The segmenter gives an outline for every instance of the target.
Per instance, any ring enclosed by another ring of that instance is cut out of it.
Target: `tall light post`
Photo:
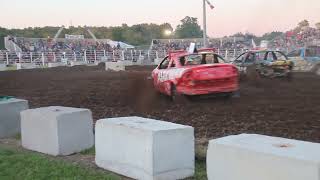
[[[207,47],[207,34],[206,19],[206,2],[207,4],[206,0],[203,0],[203,43],[204,47]]]

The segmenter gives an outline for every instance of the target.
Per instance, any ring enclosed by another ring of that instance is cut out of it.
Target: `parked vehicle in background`
[[[312,72],[318,75],[320,75],[320,46],[310,46],[308,47],[302,48],[295,50],[291,52],[287,55],[289,59],[293,61],[295,65],[294,69],[295,71],[306,72]]]
[[[190,53],[184,50],[172,52],[166,57],[162,61],[152,73],[154,86],[157,91],[170,96],[174,99],[179,95],[188,95],[190,96],[223,93],[229,96],[231,95],[239,89],[238,76],[238,70],[234,65],[225,63],[225,60],[220,56],[214,52],[214,49],[201,49],[194,53]]]
[[[293,68],[294,65],[292,61],[290,61],[284,53],[280,51],[264,50],[252,50],[244,53],[237,57],[233,62],[233,63],[239,70],[242,76],[253,75],[251,74],[259,76],[273,78],[276,77],[291,77],[291,72]]]

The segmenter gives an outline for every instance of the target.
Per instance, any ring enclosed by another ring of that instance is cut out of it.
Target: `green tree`
[[[284,36],[284,33],[283,32],[279,32],[275,31],[270,33],[266,33],[262,36],[262,40],[266,40],[270,41],[273,40],[278,37]]]
[[[320,22],[319,22],[315,24],[316,27],[319,31],[320,29]]]
[[[304,27],[309,27],[309,25],[310,25],[308,20],[304,20],[300,22],[299,22],[297,27],[293,29],[295,30],[292,30],[296,33],[297,33],[301,32]]]
[[[185,18],[181,20],[181,24],[177,26],[175,33],[175,37],[178,38],[201,38],[203,34],[203,33],[197,19],[198,18],[186,16]]]
[[[304,20],[298,23],[299,28],[300,27],[310,26],[308,25],[310,25],[308,20]]]
[[[5,49],[4,44],[4,37],[6,37],[9,33],[7,29],[0,27],[0,50],[3,49]]]

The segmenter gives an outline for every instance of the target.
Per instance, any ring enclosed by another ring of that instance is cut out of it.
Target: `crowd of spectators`
[[[300,31],[296,32],[292,31],[289,31],[270,40],[269,38],[267,41],[267,48],[276,49],[285,51],[289,51],[301,47],[311,45],[315,45],[320,46],[320,29],[313,28],[309,27],[303,27]],[[256,42],[256,46],[259,47],[261,40],[255,42],[254,38],[234,37],[227,37],[225,38],[208,39],[208,46],[211,47],[223,50],[228,49],[249,49],[254,48]],[[156,39],[152,41],[150,49],[153,50],[174,50],[187,49],[190,45],[190,43],[195,43],[197,47],[202,47],[203,39]]]
[[[293,30],[286,33],[285,37],[285,41],[288,47],[300,47],[310,45],[316,45],[320,46],[319,39],[320,41],[320,29],[313,28],[308,26],[304,27],[302,27],[298,32]]]
[[[197,48],[199,48],[203,46],[203,39],[198,38],[200,39],[155,39],[152,41],[150,49],[153,50],[167,50],[165,51],[172,50],[176,50],[187,49],[190,45],[190,43],[195,43]],[[231,37],[233,38],[208,39],[208,47],[212,48],[227,49],[243,49],[250,48],[252,44],[252,39],[248,40],[241,38],[237,38]]]
[[[164,51],[171,50],[176,50],[187,49],[190,45],[190,43],[195,43],[197,47],[201,47],[202,45],[202,39],[156,39],[152,40],[151,48],[149,49],[154,50]]]
[[[107,42],[110,40],[100,40],[96,41],[93,39],[57,39],[55,40],[51,38],[28,38],[12,37],[8,37],[9,41],[13,41],[23,52],[55,52],[68,51],[81,52],[89,50],[105,50],[109,52],[116,50],[121,49],[119,42],[117,46],[112,46]]]
[[[64,51],[82,52],[90,50],[98,50],[96,51],[104,50],[110,52],[121,49],[120,44],[111,44],[109,40],[80,39],[57,39],[55,40],[51,38],[29,38],[9,37],[9,40],[14,42],[23,52],[66,52]],[[283,50],[290,50],[311,44],[320,46],[320,28],[314,28],[307,26],[303,27],[300,27],[282,34],[272,39],[268,39],[268,48]],[[253,48],[255,43],[254,41],[257,37],[244,35],[240,36],[233,36],[221,38],[208,38],[208,46],[222,50],[239,49],[249,49]],[[193,39],[154,39],[151,43],[150,50],[165,51],[187,49],[190,45],[190,43],[195,43],[197,48],[203,47],[203,38],[195,38]],[[260,46],[261,37],[260,40],[256,40],[257,46]]]
[[[309,27],[305,27],[298,31],[296,30],[289,31],[280,36],[276,37],[268,42],[268,48],[270,48],[285,51],[291,51],[301,47],[312,45],[310,46],[320,46],[320,29],[317,29]]]

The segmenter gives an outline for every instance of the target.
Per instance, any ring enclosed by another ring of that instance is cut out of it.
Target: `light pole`
[[[206,0],[203,0],[203,46],[206,47],[207,47],[207,34],[206,19]]]

